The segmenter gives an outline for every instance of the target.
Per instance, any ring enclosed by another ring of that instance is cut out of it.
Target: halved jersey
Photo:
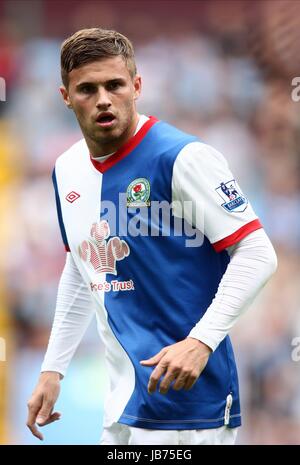
[[[151,117],[128,143],[102,164],[91,159],[85,141],[81,140],[58,158],[53,176],[60,226],[66,249],[71,252],[76,264],[96,303],[99,330],[106,349],[106,358],[110,379],[110,392],[106,406],[105,426],[118,422],[137,427],[159,429],[190,429],[213,428],[226,424],[231,428],[241,425],[237,374],[231,342],[228,335],[212,354],[204,371],[190,391],[170,389],[165,396],[157,392],[149,396],[147,385],[153,368],[141,366],[140,361],[149,358],[166,346],[184,340],[212,302],[230,258],[225,249],[261,226],[248,201],[241,191],[221,154],[204,143],[166,123]]]

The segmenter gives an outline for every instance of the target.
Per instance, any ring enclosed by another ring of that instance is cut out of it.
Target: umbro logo
[[[71,203],[72,203],[80,197],[80,195],[74,191],[72,191],[66,196],[66,200]]]

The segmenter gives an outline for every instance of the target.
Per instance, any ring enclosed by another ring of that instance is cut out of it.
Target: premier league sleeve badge
[[[246,210],[248,204],[248,200],[241,192],[235,180],[232,180],[227,182],[223,182],[215,189],[224,202],[220,205],[228,212],[233,213],[238,212],[242,212]]]

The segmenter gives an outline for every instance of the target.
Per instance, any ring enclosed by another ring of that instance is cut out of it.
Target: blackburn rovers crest
[[[145,206],[150,207],[150,185],[149,181],[145,178],[138,178],[131,182],[127,189],[127,207],[141,207]]]
[[[247,207],[248,203],[248,199],[243,195],[239,189],[235,180],[232,180],[225,183],[223,181],[217,189],[216,187],[216,191],[225,202],[221,205],[226,211],[231,212],[243,212]]]

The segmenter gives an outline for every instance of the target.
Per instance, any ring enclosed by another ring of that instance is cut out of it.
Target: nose
[[[99,88],[98,92],[98,96],[96,105],[98,109],[108,109],[111,105],[112,104],[110,99],[109,94],[104,88]]]

